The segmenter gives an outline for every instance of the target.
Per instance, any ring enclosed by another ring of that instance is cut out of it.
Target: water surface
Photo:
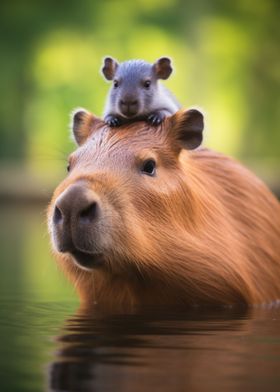
[[[184,391],[280,391],[280,309],[224,309],[208,310],[204,308],[186,312],[178,311],[167,312],[159,309],[151,309],[141,313],[127,314],[107,314],[97,306],[92,314],[78,312],[78,302],[72,288],[58,270],[49,251],[49,240],[46,232],[44,208],[17,208],[6,206],[0,209],[0,247],[1,251],[0,270],[0,391]]]

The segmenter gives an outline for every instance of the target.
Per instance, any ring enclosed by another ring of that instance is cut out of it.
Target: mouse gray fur
[[[154,64],[150,64],[142,60],[131,60],[119,63],[114,59],[110,57],[106,57],[101,71],[106,79],[114,82],[109,92],[104,113],[104,121],[111,127],[118,126],[127,122],[142,120],[146,120],[153,125],[157,125],[161,123],[165,117],[174,114],[180,107],[174,96],[162,85],[157,80],[162,79],[167,80],[172,72],[171,59],[164,57],[158,59]]]

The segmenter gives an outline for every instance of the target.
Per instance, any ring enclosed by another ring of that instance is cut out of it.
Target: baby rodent
[[[102,72],[107,80],[113,81],[107,100],[104,113],[104,119],[107,124],[112,127],[117,126],[130,121],[145,120],[154,125],[160,124],[166,116],[174,114],[180,107],[180,105],[168,90],[158,82],[158,79],[167,79],[172,72],[171,61],[169,58],[163,57],[157,60],[154,64],[150,64],[142,60],[131,60],[119,63],[114,59],[110,57],[105,57]]]

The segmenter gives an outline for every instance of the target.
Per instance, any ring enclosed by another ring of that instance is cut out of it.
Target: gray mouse
[[[170,91],[158,82],[159,79],[167,80],[172,72],[171,59],[164,57],[160,58],[153,64],[140,60],[131,60],[119,63],[114,59],[110,57],[106,57],[101,71],[107,80],[114,81],[109,92],[105,107],[104,116],[104,120],[109,126],[114,127],[118,126],[127,122],[142,120],[146,120],[153,125],[157,125],[161,123],[165,117],[173,114],[178,111],[180,105]]]

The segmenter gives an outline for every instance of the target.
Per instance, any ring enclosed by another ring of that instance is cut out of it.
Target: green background
[[[83,0],[79,2],[65,1],[5,0],[1,3],[0,22],[1,35],[0,42],[0,82],[2,93],[0,119],[0,159],[5,167],[17,163],[21,168],[47,177],[59,172],[63,175],[67,154],[73,147],[68,134],[69,114],[74,107],[82,106],[101,116],[108,86],[100,73],[101,59],[106,55],[112,55],[121,61],[132,58],[142,58],[152,62],[162,55],[172,56],[176,71],[166,83],[185,107],[198,106],[205,111],[207,123],[205,145],[241,159],[274,185],[278,181],[280,156],[279,107],[280,63],[279,40],[279,0],[237,0],[233,2],[218,0],[183,1],[179,0],[133,0],[109,1]]]

